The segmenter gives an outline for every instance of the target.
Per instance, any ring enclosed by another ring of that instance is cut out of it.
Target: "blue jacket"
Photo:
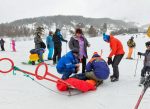
[[[47,48],[54,48],[54,43],[52,39],[52,36],[48,35],[50,36],[47,36],[46,40]]]
[[[88,72],[93,71],[96,77],[103,80],[108,78],[110,73],[109,67],[108,66],[106,62],[97,54],[93,55],[92,59],[87,63],[86,68],[86,72]]]
[[[60,59],[57,64],[56,68],[59,73],[68,72],[74,73],[75,71],[75,64],[79,63],[77,58],[73,55],[72,51],[69,52]]]

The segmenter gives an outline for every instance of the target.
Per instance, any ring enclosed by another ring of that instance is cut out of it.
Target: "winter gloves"
[[[112,58],[108,57],[108,62],[107,60],[108,65],[112,64],[113,60],[112,62]]]
[[[69,41],[65,40],[66,43]]]
[[[140,53],[139,51],[137,55],[142,55],[141,51]]]

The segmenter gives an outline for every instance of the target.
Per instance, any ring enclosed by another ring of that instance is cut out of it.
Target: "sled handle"
[[[0,70],[1,73],[8,73],[14,69],[14,63],[11,59],[7,58],[1,58],[0,61],[7,61],[11,64],[11,68],[7,70],[3,71],[5,70]]]
[[[47,80],[52,81],[57,83],[58,81],[58,80],[64,83],[69,86],[69,87],[74,88],[73,86],[60,78],[56,76],[49,72],[48,71],[48,65],[45,63],[43,62],[37,65],[39,66],[36,67],[35,74],[36,78],[40,80],[46,79]],[[38,70],[43,64],[45,67],[45,74],[42,76],[38,75]],[[53,78],[53,79],[48,78],[47,76],[49,76]],[[52,80],[55,79],[57,80]]]

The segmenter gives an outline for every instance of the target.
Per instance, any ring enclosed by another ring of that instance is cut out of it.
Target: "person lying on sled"
[[[79,50],[76,48],[73,49],[66,54],[61,58],[60,59],[57,64],[56,68],[58,73],[62,74],[62,79],[65,80],[69,78],[71,74],[76,73],[79,71],[79,65],[80,67],[79,63],[79,59],[78,58],[79,54]]]
[[[82,74],[77,74],[71,77],[77,78],[83,80],[94,80],[96,82],[96,86],[100,85],[103,81],[104,80],[105,80],[109,77],[110,71],[108,66],[104,59],[102,59],[100,55],[96,52],[95,51],[92,57],[88,63],[87,63],[86,67],[86,71],[84,75]]]

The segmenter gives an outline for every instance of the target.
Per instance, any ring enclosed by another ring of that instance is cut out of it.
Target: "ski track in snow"
[[[128,35],[124,36],[115,36],[122,41],[126,53],[119,66],[120,76],[119,81],[114,83],[110,82],[109,78],[100,86],[98,87],[96,91],[92,91],[85,93],[73,96],[66,96],[59,94],[53,92],[41,86],[29,78],[25,77],[22,72],[15,71],[16,75],[13,75],[12,72],[7,74],[0,74],[0,109],[44,109],[84,109],[133,109],[143,88],[138,86],[140,75],[141,70],[143,66],[143,56],[138,62],[138,66],[136,72],[136,76],[134,77],[137,60],[128,60],[125,59],[127,55],[128,48],[126,44],[127,40],[134,35]],[[5,45],[6,52],[0,51],[0,57],[11,58],[14,62],[16,66],[24,70],[29,71],[34,73],[36,66],[24,65],[20,62],[28,62],[29,51],[34,48],[34,44],[33,40],[29,41],[17,41],[16,46],[17,52],[11,52],[10,46],[9,39],[7,39]],[[103,41],[101,36],[94,38],[88,38],[89,43],[90,41],[91,46],[88,50],[89,60],[91,57],[93,52],[96,51],[100,53],[101,49],[103,52],[102,56],[106,61],[108,55],[110,51],[109,44]],[[143,34],[139,34],[137,39],[135,38],[136,45],[135,54],[133,52],[133,58],[137,59],[137,51],[145,52],[145,42],[149,40],[146,36],[144,39]],[[150,106],[150,89],[148,89],[145,94],[138,109],[148,109]],[[36,80],[47,87],[53,90],[57,91],[55,84],[51,82],[44,80],[40,81]],[[48,66],[49,72],[61,77],[61,75],[57,73],[55,67]],[[9,67],[8,63],[0,62],[0,69],[6,69]],[[66,44],[63,42],[62,49],[62,55],[66,54]],[[47,49],[44,55],[44,58],[47,59]],[[63,94],[69,94],[66,92],[59,92]],[[109,65],[111,72],[110,76],[112,73],[112,69]],[[78,92],[77,90],[72,93]],[[69,51],[69,48],[67,48],[67,51]]]

